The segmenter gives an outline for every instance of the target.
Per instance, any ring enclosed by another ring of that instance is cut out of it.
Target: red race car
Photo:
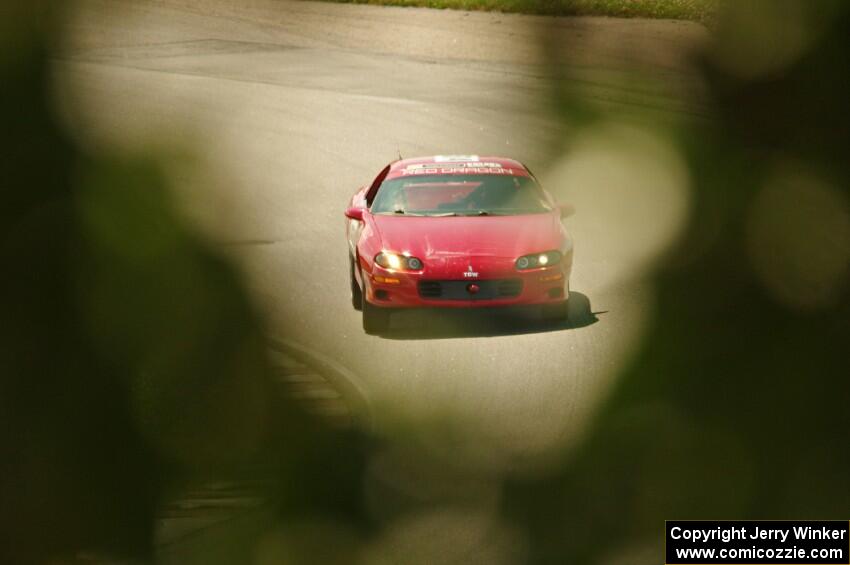
[[[355,309],[362,310],[363,329],[368,333],[378,333],[388,328],[391,311],[403,308],[440,307],[462,308],[525,305],[539,307],[545,320],[566,320],[573,251],[572,241],[560,221],[573,210],[569,205],[558,205],[523,164],[512,159],[471,156],[436,156],[395,161],[384,168],[370,185],[359,188],[346,209],[352,302]]]

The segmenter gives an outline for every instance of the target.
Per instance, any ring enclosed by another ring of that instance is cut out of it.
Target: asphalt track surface
[[[437,449],[455,449],[488,465],[531,461],[575,440],[642,337],[653,303],[653,289],[645,277],[647,267],[673,235],[687,205],[687,180],[666,178],[666,189],[639,195],[583,191],[581,171],[609,169],[593,150],[612,136],[624,147],[650,147],[641,164],[659,158],[665,171],[676,170],[675,155],[640,133],[602,133],[586,142],[585,161],[571,164],[562,152],[573,131],[551,113],[551,75],[540,39],[548,36],[557,65],[567,65],[588,101],[613,112],[636,108],[660,123],[696,117],[705,111],[693,96],[700,88],[682,53],[705,39],[706,31],[697,24],[650,20],[572,19],[263,0],[235,4],[221,0],[128,2],[86,1],[69,15],[70,33],[55,67],[57,109],[83,143],[113,151],[192,144],[197,165],[175,165],[171,172],[187,214],[238,261],[275,338],[294,340],[347,367],[374,408],[377,427],[391,433],[399,419]],[[526,162],[560,200],[576,203],[577,214],[565,222],[576,244],[569,323],[553,327],[495,312],[406,313],[396,317],[389,335],[366,336],[348,295],[348,263],[342,212],[350,195],[400,152],[405,156],[467,153],[510,156]],[[622,77],[639,68],[646,80],[624,85]],[[428,435],[429,421],[440,421],[441,433]]]

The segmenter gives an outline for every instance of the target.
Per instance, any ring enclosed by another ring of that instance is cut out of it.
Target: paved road
[[[84,143],[113,150],[192,142],[198,153],[197,163],[177,162],[171,170],[187,213],[239,261],[276,337],[294,339],[338,361],[356,373],[376,409],[379,428],[399,417],[413,425],[433,416],[454,425],[422,440],[447,449],[457,446],[491,466],[501,461],[522,461],[574,440],[640,338],[652,306],[653,288],[642,278],[647,266],[674,236],[687,209],[687,183],[677,154],[653,128],[706,113],[698,99],[699,85],[687,66],[682,51],[705,40],[705,31],[695,24],[636,20],[564,19],[267,0],[254,0],[237,9],[225,0],[124,2],[87,0],[71,18],[71,32],[56,71],[57,109]],[[576,203],[579,213],[567,222],[576,244],[570,326],[552,328],[490,316],[398,316],[394,333],[384,337],[366,336],[349,302],[342,211],[347,197],[400,152],[405,156],[442,153],[496,154],[515,157],[527,163],[561,199]],[[591,131],[574,129],[555,119],[551,111],[551,76],[540,38],[549,38],[559,70],[570,70],[571,85],[596,108],[616,115],[638,109],[646,121],[625,128],[620,121]],[[638,68],[642,79],[624,81]]]

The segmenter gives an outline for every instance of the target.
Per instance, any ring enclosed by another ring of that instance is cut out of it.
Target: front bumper
[[[569,269],[561,264],[550,267],[499,273],[483,278],[444,278],[427,273],[392,272],[376,266],[371,274],[363,272],[367,301],[376,306],[391,308],[418,308],[429,307],[452,308],[477,308],[503,306],[550,304],[567,300],[569,296]]]

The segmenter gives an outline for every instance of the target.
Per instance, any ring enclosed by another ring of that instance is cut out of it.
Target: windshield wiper
[[[445,217],[455,216],[459,215],[455,212],[446,212],[444,213],[428,214],[429,217]]]

